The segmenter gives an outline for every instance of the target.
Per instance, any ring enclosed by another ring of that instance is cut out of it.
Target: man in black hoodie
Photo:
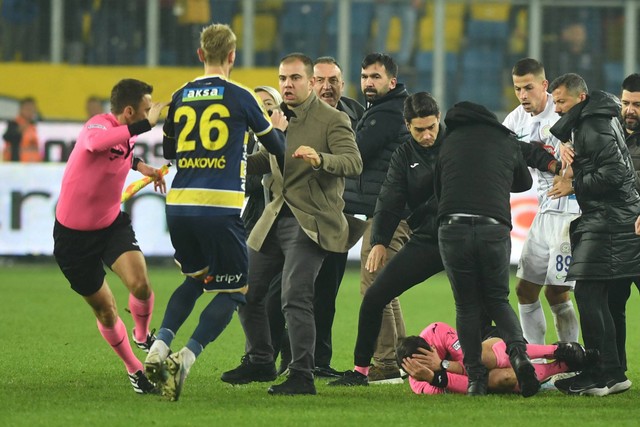
[[[366,270],[366,264],[371,248],[370,239],[372,222],[377,199],[383,182],[386,176],[392,154],[409,134],[402,115],[404,101],[408,96],[405,86],[397,81],[398,67],[393,58],[388,55],[379,53],[371,53],[364,58],[361,65],[361,88],[367,102],[365,113],[356,126],[356,140],[363,162],[363,171],[360,176],[346,179],[344,196],[346,213],[366,216],[368,227],[363,236],[361,254],[361,293],[363,296],[375,279],[377,273]],[[382,325],[373,359],[373,366],[368,374],[370,383],[403,383],[395,355],[395,347],[398,340],[406,335],[399,299],[395,298],[385,308]],[[409,239],[410,229],[403,219],[396,229],[386,251],[386,257],[389,261]]]
[[[451,284],[456,304],[456,322],[469,380],[468,395],[483,395],[487,393],[487,371],[481,360],[482,347],[481,342],[480,320],[484,312],[495,322],[503,338],[523,396],[527,397],[535,395],[540,387],[533,367],[526,353],[526,346],[518,319],[509,302],[509,290],[511,239],[510,192],[524,192],[532,186],[532,179],[514,134],[497,120],[496,116],[481,105],[461,101],[448,111],[445,120],[448,131],[441,149],[435,172],[435,190],[438,200],[439,246],[444,266]]]
[[[562,117],[550,130],[561,141],[572,141],[572,159],[563,153],[563,164],[571,164],[573,175],[572,185],[583,215],[571,223],[570,232],[573,259],[566,280],[576,280],[575,295],[579,311],[582,334],[586,348],[599,350],[602,362],[574,377],[554,383],[558,389],[569,394],[602,396],[626,391],[632,385],[623,372],[618,355],[615,328],[608,304],[609,290],[632,277],[640,275],[638,256],[640,252],[640,240],[634,234],[634,223],[640,212],[640,197],[636,189],[636,176],[619,119],[621,109],[619,99],[608,93],[596,90],[587,96],[587,85],[582,77],[571,72],[555,79],[550,86],[557,111]]]

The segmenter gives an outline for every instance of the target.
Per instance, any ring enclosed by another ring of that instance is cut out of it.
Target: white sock
[[[559,341],[576,342],[578,341],[579,333],[579,325],[573,304],[571,300],[550,307],[554,318],[554,322]]]
[[[524,337],[530,344],[545,344],[546,325],[546,321],[540,300],[538,300],[531,304],[518,304],[520,319]]]
[[[184,367],[187,373],[188,373],[190,369],[193,365],[195,363],[196,357],[194,353],[188,348],[187,347],[183,347],[180,351],[180,352],[182,356],[182,364]]]
[[[168,356],[170,352],[170,349],[164,341],[157,339],[156,339],[150,348],[149,353],[150,354],[156,354],[160,355],[161,360],[165,360]]]

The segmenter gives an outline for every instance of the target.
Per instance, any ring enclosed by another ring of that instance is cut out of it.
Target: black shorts
[[[204,286],[205,292],[246,292],[248,261],[248,257],[244,224],[239,215],[217,216],[185,216],[167,215],[167,222],[172,243],[175,250],[174,258],[179,265],[183,274],[190,276],[206,275],[208,279]]]
[[[54,241],[54,256],[61,270],[71,285],[72,289],[82,296],[89,296],[98,291],[102,285],[105,275],[104,265],[111,267],[121,254],[130,251],[140,251],[131,223],[128,213],[121,212],[115,221],[108,227],[104,229],[88,231],[75,230],[65,227],[56,220],[53,233]]]

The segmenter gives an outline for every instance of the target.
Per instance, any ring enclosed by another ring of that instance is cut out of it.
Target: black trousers
[[[625,371],[627,370],[626,349],[626,304],[631,294],[631,285],[635,284],[640,291],[640,277],[628,278],[618,281],[610,286],[608,295],[609,303],[609,308],[614,324],[616,332],[616,341],[619,360],[622,367]]]
[[[332,358],[332,327],[335,315],[335,304],[340,284],[344,275],[348,254],[328,252],[316,279],[314,286],[314,297],[313,301],[316,330],[315,359],[316,366],[329,366]],[[289,344],[285,332],[285,322],[281,306],[281,283],[278,278],[271,283],[266,303],[266,307],[269,319],[270,332],[275,356],[280,352],[288,351],[281,347]]]
[[[510,230],[508,226],[500,224],[444,224],[439,227],[439,242],[443,263],[450,281],[456,305],[456,325],[464,355],[464,363],[470,379],[477,379],[485,377],[487,372],[481,361],[482,343],[482,329],[481,325],[484,312],[494,321],[507,346],[508,354],[516,349],[525,350],[525,343],[518,318],[509,302],[510,255],[511,249]]]
[[[407,290],[434,275],[444,270],[437,242],[413,236],[401,249],[382,269],[364,296],[360,308],[358,326],[358,332],[354,354],[354,362],[356,366],[368,367],[374,354],[376,342],[381,328],[384,307]]]
[[[616,331],[609,307],[609,291],[629,280],[627,278],[613,280],[577,280],[574,291],[578,309],[581,314],[580,318],[581,330],[585,348],[590,349],[598,349],[600,353],[600,365],[593,369],[595,374],[606,373],[618,373],[621,369],[621,365],[617,350]]]

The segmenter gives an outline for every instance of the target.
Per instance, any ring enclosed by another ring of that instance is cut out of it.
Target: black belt
[[[483,216],[469,216],[451,215],[447,215],[449,216],[444,216],[440,222],[440,225],[465,224],[463,225],[499,225],[503,223],[491,217]]]

